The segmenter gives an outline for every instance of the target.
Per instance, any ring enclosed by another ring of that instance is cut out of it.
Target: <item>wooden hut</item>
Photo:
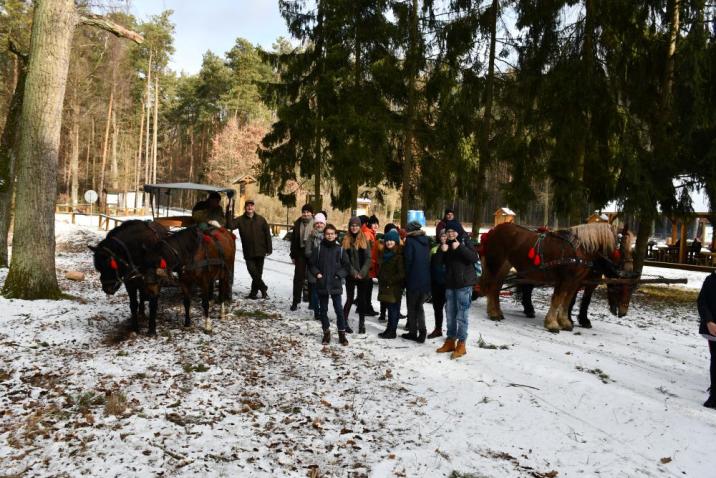
[[[496,210],[494,214],[494,225],[496,226],[503,223],[509,223],[514,222],[516,215],[517,214],[507,207],[503,207]]]

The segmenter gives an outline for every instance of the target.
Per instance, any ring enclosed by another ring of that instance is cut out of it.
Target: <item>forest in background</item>
[[[311,193],[316,203],[349,213],[359,196],[368,196],[404,222],[408,209],[426,209],[434,214],[446,205],[457,205],[461,218],[478,228],[497,205],[517,209],[523,222],[535,224],[577,223],[612,200],[618,203],[638,231],[637,248],[641,255],[659,210],[675,216],[689,214],[689,188],[704,187],[710,198],[716,194],[716,44],[715,5],[707,0],[577,1],[477,0],[278,0],[292,40],[278,39],[271,51],[264,51],[238,36],[234,47],[221,55],[208,51],[197,75],[176,74],[167,67],[174,48],[171,10],[142,21],[127,13],[126,3],[120,9],[74,1],[74,8],[88,15],[101,9],[105,18],[143,36],[136,44],[94,27],[96,19],[83,22],[74,30],[61,122],[57,171],[57,201],[75,203],[83,190],[137,191],[145,182],[196,181],[225,185],[244,173],[255,174],[267,201],[298,206]],[[0,11],[0,126],[4,123],[0,162],[0,205],[8,205],[13,178],[7,153],[23,134],[12,106],[22,95],[34,4],[28,1],[1,0]],[[683,187],[674,187],[673,178],[682,178]]]

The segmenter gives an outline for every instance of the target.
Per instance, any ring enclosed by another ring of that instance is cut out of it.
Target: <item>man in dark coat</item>
[[[426,301],[431,290],[430,273],[430,252],[429,241],[419,222],[413,221],[407,225],[407,235],[403,252],[405,262],[406,294],[408,313],[408,332],[402,335],[403,338],[423,343],[427,335],[423,305]]]
[[[446,309],[447,327],[447,337],[445,343],[436,351],[439,353],[452,352],[451,358],[458,358],[466,354],[465,342],[467,338],[468,322],[468,311],[471,304],[472,289],[478,280],[474,265],[477,260],[477,255],[473,247],[469,247],[458,240],[458,226],[452,221],[448,221],[447,230],[447,242],[439,247],[436,260],[445,264]]]
[[[197,202],[192,210],[192,217],[197,224],[203,229],[207,228],[210,221],[214,221],[221,226],[226,226],[225,216],[220,204],[221,200],[221,196],[218,192],[212,191],[205,200]]]
[[[248,299],[256,299],[259,291],[264,299],[268,298],[267,287],[262,278],[264,262],[265,257],[272,253],[272,243],[270,230],[267,222],[264,217],[256,214],[254,201],[249,199],[245,203],[245,212],[235,220],[235,225],[238,229],[242,244],[243,254],[246,264],[247,269],[252,279],[251,289]]]
[[[703,405],[706,407],[716,409],[716,273],[712,273],[705,279],[698,297],[697,303],[700,321],[699,333],[708,340],[710,355],[710,396]]]
[[[295,311],[301,301],[306,277],[307,260],[305,252],[306,242],[309,241],[313,230],[313,216],[314,212],[311,204],[305,204],[302,208],[301,216],[295,221],[291,238],[290,257],[295,267],[293,282],[293,301],[290,310]]]

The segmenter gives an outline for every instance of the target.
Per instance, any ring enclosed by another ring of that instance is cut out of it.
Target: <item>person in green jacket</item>
[[[399,244],[400,240],[398,230],[392,229],[384,236],[384,247],[378,259],[379,269],[378,276],[379,290],[378,297],[381,302],[387,304],[388,324],[386,329],[383,333],[378,334],[380,338],[389,339],[395,339],[399,316],[403,287],[405,279],[405,268],[401,250]]]

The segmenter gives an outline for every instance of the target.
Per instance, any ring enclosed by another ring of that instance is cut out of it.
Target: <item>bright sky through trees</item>
[[[150,15],[156,15],[167,9],[174,10],[172,21],[176,24],[175,45],[176,51],[170,64],[171,68],[178,72],[197,73],[200,69],[203,55],[208,49],[221,56],[233,46],[237,37],[245,38],[254,44],[259,44],[268,50],[279,35],[289,37],[284,21],[278,12],[278,2],[274,0],[210,0],[198,1],[176,0],[137,0],[131,3],[130,12],[142,19],[148,19]]]

